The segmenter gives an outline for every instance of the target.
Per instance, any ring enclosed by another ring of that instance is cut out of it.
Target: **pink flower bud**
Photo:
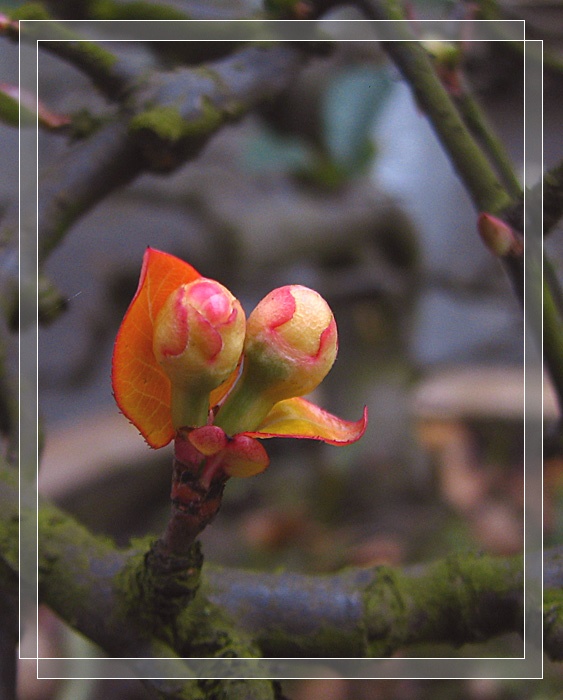
[[[216,422],[231,434],[245,430],[253,430],[279,400],[305,395],[310,392],[322,381],[333,365],[337,352],[337,331],[334,317],[328,303],[316,292],[298,284],[275,289],[260,302],[248,319],[244,353],[243,373],[233,390],[220,410]]]
[[[483,241],[489,250],[494,254],[500,257],[515,256],[523,256],[523,243],[521,239],[509,225],[497,217],[487,213],[481,213],[478,218],[478,231]]]
[[[159,312],[154,324],[153,351],[156,359],[172,383],[172,415],[174,427],[204,425],[207,420],[209,392],[226,380],[235,369],[242,353],[245,331],[245,315],[240,303],[225,287],[213,280],[202,278],[177,288],[167,299]]]
[[[245,345],[245,361],[250,369],[255,368],[256,380],[267,386],[268,394],[277,401],[309,393],[322,381],[333,365],[337,352],[337,331],[334,316],[326,301],[316,292],[304,286],[292,285],[273,290],[261,301],[249,317]]]

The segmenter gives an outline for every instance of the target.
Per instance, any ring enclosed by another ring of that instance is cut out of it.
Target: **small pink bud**
[[[233,391],[220,409],[216,422],[230,434],[255,429],[276,402],[281,400],[308,394],[323,380],[335,361],[338,346],[336,323],[332,312],[326,301],[315,291],[300,285],[292,285],[275,289],[260,302],[248,319],[244,353],[243,372]]]
[[[175,427],[204,425],[207,420],[208,400],[210,391],[224,382],[235,369],[242,353],[245,331],[245,315],[240,303],[225,287],[213,280],[202,278],[177,288],[165,301],[154,323],[153,350],[156,359],[170,380],[172,387],[172,418]]]
[[[228,476],[237,477],[249,477],[263,472],[269,464],[269,458],[267,452],[259,441],[251,437],[241,434],[234,436],[229,442],[225,450],[222,455],[222,467],[224,471]]]
[[[489,250],[495,255],[500,257],[515,256],[519,256],[523,255],[523,244],[521,239],[511,227],[499,218],[487,213],[481,213],[478,218],[478,231],[483,241]]]
[[[192,445],[202,454],[207,457],[215,455],[224,450],[228,443],[228,439],[224,431],[217,426],[212,425],[208,425],[193,429],[187,433],[187,438]]]
[[[177,432],[175,442],[175,455],[180,465],[198,473],[198,483],[208,488],[212,482],[218,478],[223,481],[226,477],[246,477],[253,476],[265,470],[269,464],[269,458],[265,449],[258,440],[240,433],[230,439],[220,427],[212,425],[209,425],[187,430],[181,430]]]

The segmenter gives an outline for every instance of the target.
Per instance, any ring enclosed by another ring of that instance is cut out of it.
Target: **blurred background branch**
[[[224,42],[153,42],[136,48],[54,41],[45,46],[45,98],[70,123],[41,137],[40,225],[40,318],[58,322],[41,333],[41,388],[48,431],[40,487],[87,525],[88,531],[46,503],[42,510],[42,595],[51,608],[114,654],[235,653],[311,654],[413,654],[444,655],[437,642],[452,646],[492,639],[483,655],[519,655],[522,618],[522,534],[521,395],[520,316],[475,234],[475,216],[461,188],[436,174],[448,168],[418,117],[427,114],[476,209],[498,215],[522,232],[523,200],[518,178],[520,123],[515,47],[463,47],[457,93],[422,37],[408,35],[406,42],[330,47]],[[249,306],[273,286],[298,281],[318,288],[334,307],[341,333],[340,359],[326,388],[327,400],[349,412],[360,399],[370,404],[373,429],[347,456],[272,444],[273,465],[262,481],[233,484],[215,525],[203,533],[205,585],[197,601],[241,622],[240,630],[222,618],[206,624],[196,604],[180,617],[173,642],[154,637],[126,615],[117,638],[106,619],[115,602],[106,597],[115,574],[149,549],[148,539],[129,548],[129,537],[163,530],[169,486],[169,459],[145,451],[139,436],[98,398],[110,394],[107,379],[111,337],[135,288],[137,264],[147,243],[174,252],[231,286]],[[353,11],[337,2],[96,2],[26,3],[21,11],[78,19],[220,19],[226,17],[338,17],[405,18],[400,3],[358,2]],[[561,164],[545,175],[544,229],[551,230],[546,299],[548,362],[562,396],[560,268],[555,231],[561,215]],[[11,328],[17,322],[17,207],[0,198],[2,256],[0,288]],[[551,659],[561,658],[561,550],[554,547],[546,553],[545,645]],[[281,696],[273,684],[190,683],[166,687],[164,681],[145,681],[160,697]],[[554,448],[546,465],[546,532],[550,546],[561,542],[561,451]],[[2,489],[1,585],[12,610],[14,567],[13,488]],[[8,437],[17,430],[13,393],[3,392],[0,427]],[[13,624],[5,634],[6,664],[0,677],[13,692]],[[518,256],[501,261],[519,294],[522,288],[523,260]],[[8,332],[2,381],[10,389],[14,372]],[[63,592],[85,584],[88,596],[64,600]],[[411,86],[416,106],[409,102],[393,65]],[[466,5],[436,5],[436,12],[468,12]],[[506,17],[506,3],[478,3],[481,13],[489,6]],[[283,573],[246,572],[242,567],[271,570],[282,565]],[[550,402],[547,421],[555,425],[558,408]],[[424,626],[419,619],[431,608],[437,615]],[[117,540],[119,548],[93,534],[100,531]],[[238,648],[229,636],[235,629],[244,639]],[[3,32],[14,39],[16,28],[8,23]],[[467,554],[470,549],[486,549],[484,557]],[[84,551],[97,566],[84,568]],[[61,415],[74,418],[67,431]]]

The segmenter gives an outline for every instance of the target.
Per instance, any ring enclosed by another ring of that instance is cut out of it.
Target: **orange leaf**
[[[121,411],[138,429],[151,447],[158,448],[167,444],[175,436],[171,420],[170,400],[170,382],[156,361],[153,352],[153,322],[168,296],[180,285],[189,283],[202,276],[191,266],[177,257],[148,247],[145,252],[138,288],[121,324],[114,347],[112,366],[112,383],[115,399]]]
[[[232,388],[241,373],[242,356],[232,374],[220,385],[210,393],[210,408],[213,408],[219,404]]]
[[[367,426],[367,407],[364,408],[363,417],[356,422],[348,421],[341,419],[300,397],[296,397],[277,402],[256,431],[244,433],[249,436],[260,438],[283,437],[317,439],[333,445],[340,445],[353,443],[361,438]]]

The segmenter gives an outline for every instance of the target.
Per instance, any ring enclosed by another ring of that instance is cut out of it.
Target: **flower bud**
[[[503,257],[514,256],[518,257],[523,255],[523,243],[521,239],[509,225],[497,217],[487,213],[481,213],[478,218],[478,231],[483,241],[489,250],[495,255],[499,257]]]
[[[309,393],[322,381],[333,365],[337,352],[337,333],[335,319],[326,301],[316,292],[303,286],[293,285],[274,290],[263,299],[249,317],[244,351],[247,367],[255,376],[255,380],[263,385],[270,397],[276,401]]]
[[[225,287],[213,280],[202,278],[177,288],[165,301],[154,322],[153,351],[157,361],[170,380],[172,387],[172,420],[175,427],[204,425],[207,421],[209,392],[226,380],[235,369],[242,353],[245,331],[245,315],[240,303]]]
[[[274,290],[259,303],[248,319],[244,353],[243,374],[219,411],[216,422],[229,433],[252,430],[257,427],[275,403],[284,399],[301,396],[310,392],[322,381],[334,363],[337,352],[337,331],[334,317],[327,303],[317,292],[299,285],[291,285]]]

